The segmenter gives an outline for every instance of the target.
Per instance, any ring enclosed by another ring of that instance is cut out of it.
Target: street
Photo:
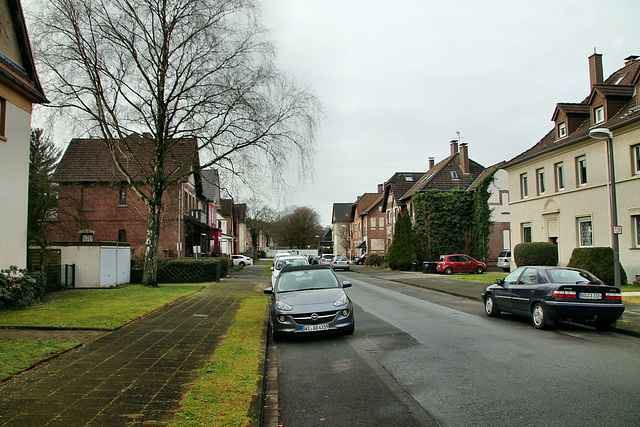
[[[339,273],[342,279],[351,281],[354,286],[347,292],[356,305],[356,330],[354,335],[290,340],[277,345],[280,422],[283,426],[340,425],[439,425],[448,426],[475,425],[556,425],[577,426],[636,425],[640,410],[640,364],[637,359],[640,349],[639,339],[615,333],[599,333],[592,329],[565,323],[550,331],[535,330],[528,320],[508,315],[490,319],[484,316],[480,302],[352,273]]]

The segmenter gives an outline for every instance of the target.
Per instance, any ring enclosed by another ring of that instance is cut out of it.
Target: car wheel
[[[500,314],[500,312],[497,308],[493,296],[489,294],[485,298],[484,302],[485,310],[486,315],[490,317],[494,317]]]
[[[278,342],[282,341],[283,337],[283,335],[281,332],[277,331],[273,328],[273,324],[271,324],[271,334],[274,342]]]
[[[475,271],[476,274],[480,274],[484,273],[484,268],[480,266],[478,266]]]
[[[355,322],[351,324],[351,326],[344,331],[344,335],[353,335],[355,330]]]
[[[238,266],[245,267],[245,265],[246,265],[244,261],[242,261],[238,264],[240,265]]]
[[[444,272],[445,275],[451,275],[453,273],[453,269],[449,267],[445,269]]]
[[[609,322],[601,321],[597,321],[599,322],[596,322],[594,326],[595,326],[596,330],[603,332],[608,332],[615,328],[617,325],[617,321]]]
[[[532,309],[532,322],[535,328],[540,329],[544,329],[553,324],[547,318],[547,313],[545,307],[540,303],[535,303]]]

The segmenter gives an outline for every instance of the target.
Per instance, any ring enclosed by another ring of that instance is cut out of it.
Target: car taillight
[[[576,291],[559,290],[555,290],[557,291],[554,291],[553,296],[555,298],[576,298],[577,294]]]
[[[617,292],[613,292],[609,293],[606,293],[605,295],[605,299],[612,300],[621,300],[621,293]]]

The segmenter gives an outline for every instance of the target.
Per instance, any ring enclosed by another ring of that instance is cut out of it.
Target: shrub
[[[9,310],[27,306],[41,299],[44,295],[46,287],[46,279],[44,273],[30,273],[23,269],[20,269],[16,266],[12,266],[8,269],[0,270],[0,310]]]
[[[401,213],[396,224],[393,240],[389,249],[387,256],[387,260],[390,268],[394,270],[410,270],[412,262],[417,262],[417,256],[415,250],[415,239],[412,228],[411,221],[407,212]]]
[[[513,251],[514,261],[517,266],[527,265],[550,266],[558,266],[558,254],[557,247],[555,244],[547,242],[528,242],[516,245]]]
[[[608,247],[594,247],[592,248],[577,248],[573,250],[571,258],[567,266],[586,270],[592,273],[606,284],[615,287],[614,276],[613,249]],[[625,271],[621,264],[620,270],[621,285],[627,285],[627,276]]]
[[[372,266],[379,267],[383,262],[383,257],[379,254],[375,253],[371,253],[365,260],[364,265],[368,266]]]

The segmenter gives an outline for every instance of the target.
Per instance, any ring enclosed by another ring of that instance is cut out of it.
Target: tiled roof
[[[365,205],[364,210],[361,211],[360,215],[363,216],[367,214],[381,202],[384,197],[384,193],[371,193],[376,195],[378,197],[376,197],[367,205]]]
[[[334,203],[333,206],[332,219],[332,223],[339,222],[347,222],[351,220],[351,213],[352,203]]]
[[[215,169],[207,169],[201,171],[202,182],[203,188],[203,194],[208,201],[215,203],[220,203],[220,184],[218,171]]]
[[[238,221],[238,222],[242,223],[246,222],[247,214],[247,205],[245,204],[234,204],[233,207],[235,215]]]
[[[20,89],[28,94],[33,99],[32,102],[43,103],[48,103],[37,75],[35,67],[23,13],[21,5],[19,1],[9,1],[8,6],[16,34],[15,35],[20,46],[20,52],[23,66],[18,64],[2,52],[0,52],[0,76],[4,76],[15,84]]]
[[[234,204],[232,199],[221,199],[221,207],[220,212],[223,216],[227,217],[231,217],[233,213],[233,208]]]
[[[590,108],[588,103],[592,98],[593,94],[597,91],[607,96],[629,98],[627,103],[604,123],[601,123],[597,126],[611,129],[632,121],[640,120],[640,108],[637,103],[637,95],[631,85],[640,79],[640,59],[629,62],[606,79],[603,84],[596,84],[591,93],[582,103]],[[530,148],[507,162],[505,168],[533,157],[543,152],[572,144],[587,137],[591,128],[590,117],[586,117],[583,123],[565,138],[555,140],[555,129],[551,129],[540,141]],[[565,106],[569,104],[557,104]]]
[[[460,154],[459,152],[441,161],[428,171],[409,189],[399,198],[402,200],[409,200],[413,194],[430,190],[436,190],[447,191],[455,189],[467,190],[484,170],[486,168],[469,158],[469,173],[464,174],[460,163]],[[453,178],[451,172],[455,172],[457,178]]]
[[[69,144],[55,171],[54,178],[55,182],[116,182],[124,180],[122,174],[118,171],[108,148],[102,139],[73,139]],[[123,141],[116,141],[119,147],[118,158],[136,182],[146,182],[152,166],[152,156],[151,151],[153,142],[149,138],[136,134],[132,134]],[[164,167],[166,176],[169,180],[188,175],[193,168],[199,167],[199,157],[196,150],[197,144],[195,139],[181,139],[174,142],[168,152]]]

